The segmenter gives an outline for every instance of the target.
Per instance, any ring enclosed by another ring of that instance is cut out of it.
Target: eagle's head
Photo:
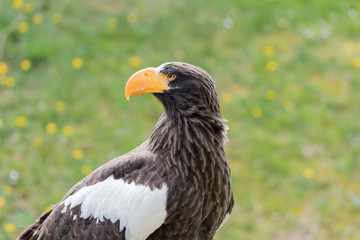
[[[180,62],[169,62],[163,64],[156,68],[147,68],[139,71],[132,75],[128,81],[125,88],[125,93],[127,100],[132,95],[139,95],[149,93],[153,93],[162,103],[164,105],[165,111],[168,115],[173,115],[177,112],[184,114],[196,111],[207,111],[220,116],[219,102],[215,88],[215,83],[209,74],[204,70],[191,64]]]

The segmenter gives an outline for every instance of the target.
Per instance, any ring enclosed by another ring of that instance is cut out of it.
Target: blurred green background
[[[360,237],[360,7],[359,0],[347,1],[330,0],[324,1],[303,0],[293,1],[280,0],[266,1],[225,0],[191,1],[140,0],[114,1],[70,0],[54,1],[0,0],[0,240],[13,239],[48,207],[61,199],[70,187],[91,171],[107,161],[132,149],[147,139],[163,110],[161,105],[153,96],[147,95],[132,98],[128,103],[124,96],[124,85],[131,74],[142,68],[159,65],[168,61],[185,61],[204,68],[212,75],[216,82],[224,118],[228,119],[230,142],[225,146],[232,169],[232,181],[236,203],[229,221],[217,234],[216,239],[277,240],[354,240]]]

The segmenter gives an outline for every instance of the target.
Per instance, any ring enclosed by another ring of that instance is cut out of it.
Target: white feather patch
[[[104,221],[104,217],[112,222],[120,221],[120,231],[126,226],[126,231],[125,236],[127,240],[140,240],[145,239],[153,232],[162,225],[166,217],[167,186],[164,184],[161,189],[156,188],[152,191],[149,187],[142,185],[137,185],[133,182],[129,184],[120,179],[115,179],[112,175],[105,180],[90,186],[86,186],[82,188],[74,194],[69,196],[63,203],[64,207],[61,213],[65,213],[69,206],[71,209],[81,204],[81,215],[77,217],[86,219],[92,216],[97,220]]]

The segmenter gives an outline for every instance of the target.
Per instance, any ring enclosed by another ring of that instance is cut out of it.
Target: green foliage
[[[229,140],[225,148],[232,168],[232,181],[236,203],[229,221],[218,233],[216,239],[313,239],[324,240],[355,239],[359,238],[360,182],[360,107],[359,83],[360,60],[359,1],[288,1],[282,0],[262,1],[163,1],[85,1],[4,0],[0,4],[0,239],[12,239],[37,218],[45,207],[60,200],[69,188],[89,172],[114,157],[126,153],[149,137],[153,127],[163,110],[160,104],[150,95],[132,97],[130,102],[126,102],[123,88],[130,75],[141,68],[156,66],[168,61],[185,61],[206,69],[216,81],[224,118],[229,120]]]

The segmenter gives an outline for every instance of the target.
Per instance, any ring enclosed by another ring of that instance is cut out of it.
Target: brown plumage
[[[226,139],[226,127],[221,117],[219,103],[213,80],[204,70],[186,63],[173,62],[164,64],[155,69],[145,69],[133,75],[126,86],[126,96],[153,93],[164,105],[165,112],[160,118],[148,140],[130,152],[108,162],[77,183],[51,210],[44,213],[20,235],[18,239],[118,239],[122,240],[143,239],[153,240],[168,239],[192,239],[205,240],[212,239],[225,218],[231,211],[234,203],[230,180],[230,170],[223,146]],[[157,216],[151,209],[164,204],[164,216]],[[148,204],[148,195],[155,196],[155,203]],[[131,223],[131,218],[140,214],[140,220]],[[120,192],[123,187],[129,187],[129,192]],[[133,206],[139,197],[146,199]],[[127,205],[121,212],[119,204]],[[161,196],[166,196],[165,202],[161,200]],[[144,216],[148,209],[149,215]]]

